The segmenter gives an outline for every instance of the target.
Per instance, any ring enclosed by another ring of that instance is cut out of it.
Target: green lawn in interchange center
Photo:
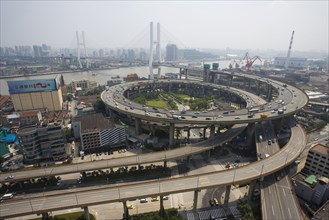
[[[160,108],[167,108],[167,104],[164,100],[160,99],[151,99],[153,100],[148,100],[146,104],[148,106]]]
[[[191,97],[187,95],[183,94],[176,94],[174,95],[182,99],[189,100]]]

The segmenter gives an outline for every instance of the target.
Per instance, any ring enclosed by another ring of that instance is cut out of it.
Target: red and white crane
[[[252,58],[249,57],[249,53],[247,52],[245,55],[244,60],[246,60],[246,65],[244,66],[248,69],[246,70],[249,71],[253,64],[257,59],[262,62],[262,61],[259,56],[255,56]]]

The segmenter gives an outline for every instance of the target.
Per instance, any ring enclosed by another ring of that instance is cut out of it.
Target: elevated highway
[[[291,137],[289,141],[283,149],[267,158],[242,167],[227,170],[208,173],[200,175],[190,176],[168,179],[162,179],[140,183],[128,184],[121,184],[100,189],[96,189],[88,191],[74,191],[62,193],[59,190],[56,195],[31,198],[22,198],[9,200],[0,204],[0,218],[4,218],[15,217],[24,215],[42,213],[50,211],[80,207],[85,207],[93,205],[116,202],[123,202],[132,199],[144,197],[172,194],[177,193],[191,191],[197,192],[202,189],[225,186],[235,184],[245,183],[271,174],[287,166],[297,158],[303,150],[306,145],[306,135],[303,129],[299,124],[291,128]]]
[[[143,154],[119,158],[97,161],[66,165],[57,166],[45,168],[40,168],[36,169],[4,173],[0,174],[0,182],[14,182],[31,179],[33,178],[44,177],[89,171],[93,170],[108,169],[112,168],[136,165],[147,164],[171,160],[180,158],[210,150],[231,140],[239,134],[246,128],[247,124],[240,124],[234,126],[230,128],[224,133],[218,135],[211,139],[210,139],[183,147],[165,151],[150,153]],[[15,176],[14,178],[9,180],[4,179],[9,175]]]

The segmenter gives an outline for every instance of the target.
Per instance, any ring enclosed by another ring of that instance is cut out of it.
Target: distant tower
[[[156,51],[159,64],[160,62],[161,64],[161,54],[160,39],[160,23],[157,23],[157,38],[156,47]]]
[[[83,42],[81,43],[80,43],[79,39],[79,35],[78,31],[76,31],[77,43],[77,57],[79,65],[79,66],[82,70],[83,67],[81,63],[81,56],[80,58],[81,54],[80,47],[82,45],[84,48],[84,50],[87,67],[87,69],[89,65],[88,64],[87,56],[86,47],[84,33],[82,30],[82,38]]]
[[[87,57],[88,57],[87,54],[86,47],[85,38],[84,31],[82,31],[83,44],[84,48],[85,57],[86,63],[86,67],[88,70],[89,66],[89,65]]]
[[[288,52],[285,64],[285,68],[286,70],[289,66],[289,63],[291,51],[293,40],[294,35],[294,31],[293,30],[290,43]]]
[[[150,48],[149,63],[149,71],[150,79],[152,80],[154,79],[153,70],[153,43],[154,43],[153,40],[153,22],[150,22]]]

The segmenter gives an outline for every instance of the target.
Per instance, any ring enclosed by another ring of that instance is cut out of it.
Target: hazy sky
[[[11,1],[1,0],[0,46],[29,45],[45,43],[54,47],[75,47],[75,30],[84,30],[88,47],[119,47],[147,45],[149,36],[148,32],[149,21],[159,22],[164,26],[170,41],[186,47],[199,48],[214,48],[219,49],[228,47],[238,49],[248,48],[253,49],[266,49],[287,50],[292,31],[295,30],[293,49],[305,51],[310,50],[319,50],[328,51],[328,27],[329,1],[201,1],[158,1],[154,2],[146,1],[39,1]],[[166,38],[162,44],[168,43],[168,38]]]

